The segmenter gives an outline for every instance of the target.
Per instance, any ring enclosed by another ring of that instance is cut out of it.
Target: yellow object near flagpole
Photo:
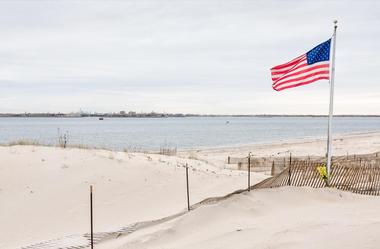
[[[335,68],[335,60],[336,42],[337,20],[334,20],[334,27],[333,42],[331,60],[331,65],[330,86],[330,97],[329,108],[328,129],[327,150],[327,171],[329,177],[331,173],[331,167],[332,147],[332,127],[333,107],[334,88]]]

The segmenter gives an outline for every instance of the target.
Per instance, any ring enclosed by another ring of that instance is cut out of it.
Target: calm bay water
[[[275,117],[271,118],[255,117],[194,117],[190,118],[105,118],[102,122],[96,118],[0,118],[0,144],[22,139],[36,140],[42,143],[51,144],[57,144],[59,133],[68,133],[68,144],[80,144],[118,150],[123,150],[124,148],[137,149],[157,150],[162,146],[176,146],[180,149],[243,145],[248,144],[278,142],[289,139],[293,139],[313,137],[321,137],[326,136],[327,118],[315,117]],[[363,132],[380,131],[380,118],[370,117],[335,117],[333,124],[334,134],[341,134],[357,132]]]

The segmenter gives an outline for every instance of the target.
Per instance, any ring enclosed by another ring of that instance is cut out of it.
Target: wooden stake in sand
[[[187,194],[187,207],[188,211],[190,211],[190,207],[189,194],[189,184],[188,169],[188,165],[186,162],[186,178]]]
[[[91,249],[95,248],[93,246],[93,187],[94,186],[90,185],[90,216],[91,232]]]
[[[289,168],[288,175],[289,173],[288,184],[290,187],[291,183],[291,171],[292,157],[290,152],[289,159]],[[286,163],[284,165],[286,168]]]
[[[250,174],[251,160],[251,151],[248,156],[248,174],[247,172],[248,176],[248,184],[247,189],[249,193],[250,190]]]

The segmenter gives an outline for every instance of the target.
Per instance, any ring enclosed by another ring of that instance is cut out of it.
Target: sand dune
[[[284,188],[259,190],[234,196],[217,204],[204,206],[172,221],[147,229],[139,231],[131,235],[108,242],[97,248],[141,249],[146,248],[152,249],[165,248],[187,249],[194,248],[200,249],[261,248],[366,248],[379,248],[380,242],[378,235],[380,228],[380,217],[378,213],[380,198],[376,197],[363,196],[331,189],[320,189],[285,187]]]
[[[103,232],[115,229],[134,222],[161,218],[181,211],[186,208],[186,192],[184,163],[188,163],[190,167],[190,176],[191,202],[195,203],[209,196],[221,195],[246,186],[246,177],[244,172],[221,170],[201,161],[167,156],[105,151],[101,150],[65,149],[50,147],[26,146],[14,146],[10,147],[0,147],[0,156],[2,160],[0,168],[0,248],[17,248],[39,242],[69,235],[89,232],[89,185],[94,184],[94,194],[95,232]],[[266,177],[261,175],[253,175],[253,182],[260,181]]]
[[[250,151],[258,155],[283,155],[290,151],[296,155],[320,155],[324,150],[325,140],[312,139],[267,145],[179,152],[179,156],[167,156],[152,154],[116,152],[101,150],[31,146],[0,147],[0,225],[0,248],[17,248],[53,239],[64,244],[76,243],[83,244],[83,237],[79,236],[89,232],[89,186],[94,185],[95,232],[112,232],[136,222],[154,220],[180,213],[186,209],[185,163],[190,167],[191,204],[213,196],[220,196],[246,187],[246,172],[228,170],[225,164],[227,156],[243,156]],[[328,243],[328,248],[378,248],[379,242],[375,231],[379,230],[378,210],[380,198],[356,195],[329,189],[286,188],[254,191],[249,194],[241,194],[215,204],[202,206],[177,218],[139,230],[128,235],[99,244],[97,248],[324,248]],[[343,136],[333,141],[335,154],[356,153],[368,153],[380,150],[380,133]],[[251,184],[266,179],[264,175],[252,173]]]

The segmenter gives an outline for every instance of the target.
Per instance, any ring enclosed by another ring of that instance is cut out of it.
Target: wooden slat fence
[[[339,189],[349,191],[355,193],[367,195],[373,195],[380,196],[380,160],[371,160],[369,161],[361,161],[360,164],[351,162],[347,163],[337,162],[331,166],[331,175],[329,181],[329,187],[333,187]],[[326,182],[321,178],[317,170],[317,167],[322,165],[320,163],[304,161],[297,161],[286,167],[280,174],[279,174],[253,186],[252,188],[271,188],[285,186],[308,186],[316,188],[319,188],[327,186]]]
[[[299,161],[303,162],[312,163],[317,163],[321,164],[326,162],[326,157],[316,156],[299,156],[295,157],[290,155],[286,156],[273,156],[263,157],[251,156],[251,172],[256,172],[263,173],[269,175],[276,175],[280,173],[291,164]],[[356,165],[370,162],[374,163],[380,160],[380,152],[375,153],[359,155],[355,155],[335,156],[332,159],[333,164]],[[230,157],[230,155],[227,159],[227,164],[236,164],[236,169],[241,170],[246,170],[248,166],[248,157]]]

